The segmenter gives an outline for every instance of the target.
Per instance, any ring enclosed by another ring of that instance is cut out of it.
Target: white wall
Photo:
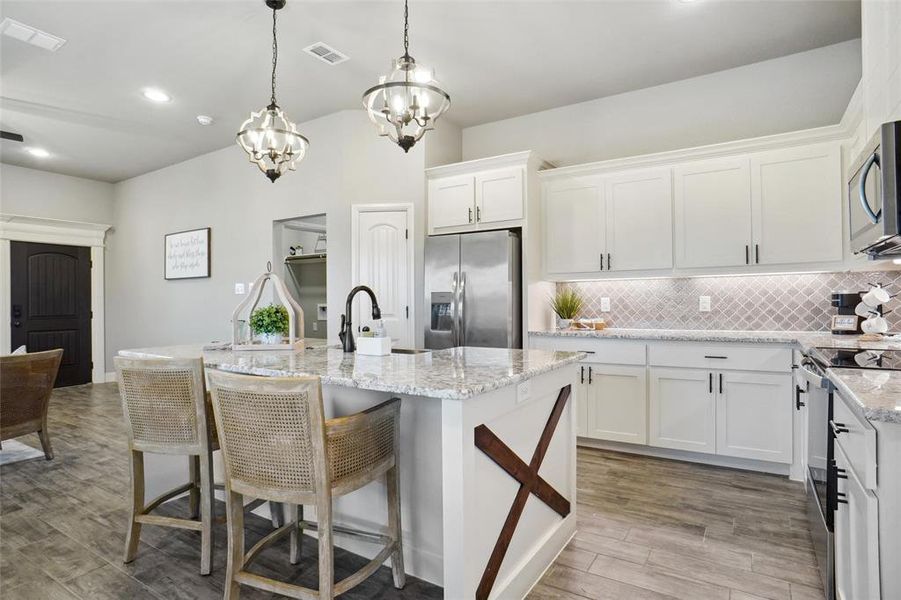
[[[351,285],[350,220],[352,203],[402,202],[415,204],[418,219],[424,223],[424,181],[422,148],[415,148],[408,154],[378,135],[363,111],[344,111],[298,125],[300,130],[311,140],[310,150],[298,167],[273,184],[248,161],[239,147],[230,147],[116,184],[114,232],[110,237],[107,312],[107,355],[112,356],[122,348],[228,339],[231,312],[240,300],[233,292],[235,282],[251,282],[272,258],[273,221],[317,213],[326,213],[329,255],[328,268],[329,339],[337,342],[338,318]],[[163,234],[197,227],[212,227],[212,277],[205,279],[170,281],[163,280]],[[421,296],[421,272],[417,267],[417,296]],[[416,244],[422,245],[421,228]]]
[[[463,129],[463,159],[467,160],[524,150],[535,150],[541,158],[562,166],[730,141],[838,123],[860,78],[861,70],[860,39],[806,52],[654,87]]]
[[[113,223],[113,184],[6,164],[0,164],[0,212],[4,213],[66,220],[109,224]]]

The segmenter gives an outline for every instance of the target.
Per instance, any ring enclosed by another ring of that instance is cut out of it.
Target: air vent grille
[[[350,58],[341,52],[322,42],[317,42],[305,48],[304,52],[330,65],[335,65],[346,61]]]
[[[0,31],[5,35],[49,51],[54,52],[67,42],[66,40],[15,20],[7,17],[0,22]]]

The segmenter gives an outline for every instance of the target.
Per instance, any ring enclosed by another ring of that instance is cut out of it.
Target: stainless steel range
[[[843,368],[889,370],[901,370],[901,350],[881,349],[861,349],[823,347],[815,348],[804,356],[798,368],[800,379],[805,383],[796,389],[796,402],[798,409],[806,405],[808,426],[806,463],[807,467],[806,482],[808,501],[808,518],[811,528],[811,535],[827,600],[834,600],[834,513],[838,505],[838,472],[834,458],[833,399],[834,387],[826,375],[826,370],[832,368]]]

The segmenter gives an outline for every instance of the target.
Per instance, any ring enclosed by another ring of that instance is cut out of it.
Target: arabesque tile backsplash
[[[829,298],[833,291],[869,290],[868,281],[885,284],[892,294],[901,292],[901,270],[894,271],[679,278],[575,282],[557,283],[557,289],[570,288],[579,291],[584,299],[583,317],[603,317],[611,327],[719,330],[828,330],[833,309]],[[886,315],[891,331],[901,331],[901,302],[894,298],[889,302],[888,309],[899,307]],[[699,296],[711,296],[711,312],[699,313]],[[610,297],[611,307],[610,312],[601,312],[601,297]]]

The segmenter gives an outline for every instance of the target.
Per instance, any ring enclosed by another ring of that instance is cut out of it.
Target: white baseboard
[[[627,453],[726,467],[787,476],[791,476],[791,465],[778,463],[700,453],[664,448],[585,438],[579,437],[577,441],[577,446],[617,451]]]
[[[530,557],[522,562],[519,569],[502,582],[496,582],[491,594],[491,598],[525,598],[531,590],[548,570],[576,533],[576,510],[574,505],[572,511],[538,546],[538,550]]]
[[[112,372],[106,372],[105,375],[105,382],[108,383],[112,382],[116,382],[117,378],[116,372],[114,371]]]

